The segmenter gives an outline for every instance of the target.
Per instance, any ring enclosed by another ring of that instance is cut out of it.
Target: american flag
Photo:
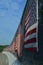
[[[37,27],[36,14],[36,4],[34,0],[31,7],[31,8],[28,13],[26,17],[25,24],[25,36],[24,43],[24,47],[26,50],[33,51],[37,51],[38,46],[36,45],[38,45],[37,42]]]
[[[21,45],[22,41],[22,31],[21,24],[18,29],[19,29],[18,32],[17,38],[18,36],[17,43],[17,48],[19,58],[21,55],[22,57],[22,43]]]

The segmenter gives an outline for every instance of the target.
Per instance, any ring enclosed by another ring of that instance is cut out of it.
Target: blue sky
[[[5,45],[10,44],[14,36],[18,26],[21,19],[22,15],[26,2],[26,0],[0,0],[0,45]]]

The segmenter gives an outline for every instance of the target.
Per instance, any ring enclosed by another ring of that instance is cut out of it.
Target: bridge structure
[[[37,61],[43,61],[43,32],[42,30],[43,26],[43,21],[42,23],[43,17],[42,19],[43,15],[43,1],[41,0],[27,0],[24,10],[22,15],[21,20],[16,32],[14,37],[11,43],[11,45],[10,45],[6,48],[4,50],[10,51],[14,53],[16,52],[20,58],[23,54],[24,52],[24,56],[26,54],[30,60],[31,58],[32,60],[35,59]],[[30,55],[30,58],[29,57]],[[41,31],[42,31],[42,32],[41,32]]]

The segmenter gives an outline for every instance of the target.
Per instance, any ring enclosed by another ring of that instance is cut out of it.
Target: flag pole
[[[37,33],[36,35],[37,47],[37,53],[38,51],[38,0],[36,0],[36,15],[37,27],[37,31],[36,29]]]

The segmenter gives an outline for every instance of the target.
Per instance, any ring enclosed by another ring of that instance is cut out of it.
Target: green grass
[[[2,52],[4,48],[5,48],[9,45],[4,45],[6,46],[0,46],[0,52]]]

